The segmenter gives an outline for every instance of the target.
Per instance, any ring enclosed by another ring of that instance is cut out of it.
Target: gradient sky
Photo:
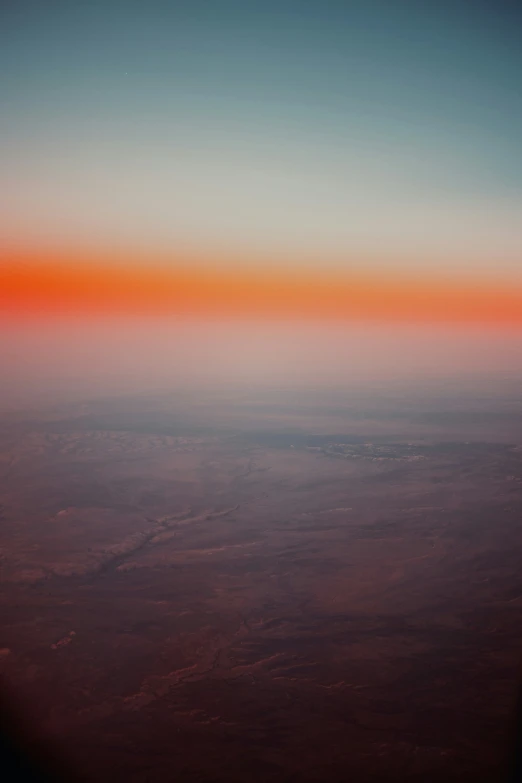
[[[485,374],[493,384],[522,374],[522,12],[519,2],[391,0],[188,0],[184,2],[148,0],[5,0],[0,21],[0,163],[4,185],[0,203],[0,362],[8,378],[0,393],[15,403],[38,392],[147,389],[186,383],[291,383],[346,385],[380,377],[384,389],[397,380],[460,378]]]
[[[522,13],[517,2],[417,2],[413,0],[304,0],[145,2],[106,0],[5,0],[2,13],[0,101],[2,105],[0,156],[4,187],[0,205],[3,244],[139,247],[149,253],[183,245],[239,250],[246,264],[254,253],[285,253],[313,264],[413,266],[418,270],[445,269],[522,281],[522,158],[519,147],[522,136]]]

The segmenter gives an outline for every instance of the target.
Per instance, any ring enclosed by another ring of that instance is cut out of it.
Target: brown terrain
[[[509,750],[510,723],[518,686],[522,646],[522,409],[508,402],[494,410],[454,403],[437,412],[429,400],[383,405],[362,399],[355,406],[274,392],[266,395],[186,395],[100,401],[69,409],[4,416],[1,427],[1,660],[6,680],[43,735],[69,757],[76,770],[92,781],[428,781],[499,781]]]

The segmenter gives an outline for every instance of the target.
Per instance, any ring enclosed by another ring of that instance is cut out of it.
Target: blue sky
[[[221,2],[67,2],[6,2],[0,55],[3,114],[0,159],[7,188],[0,204],[4,239],[134,244],[165,249],[181,242],[245,250],[287,251],[345,264],[375,256],[382,263],[448,267],[521,277],[522,205],[521,14],[515,3],[376,2]]]

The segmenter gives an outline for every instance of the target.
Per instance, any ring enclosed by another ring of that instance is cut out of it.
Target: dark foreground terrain
[[[0,655],[5,676],[32,721],[93,781],[427,781],[499,781],[504,770],[522,654],[522,415],[509,403],[495,411],[447,404],[446,409],[382,406],[365,413],[363,400],[353,407],[333,400],[295,399],[283,392],[264,396],[196,396],[110,400],[60,411],[4,416],[1,432],[2,641]]]

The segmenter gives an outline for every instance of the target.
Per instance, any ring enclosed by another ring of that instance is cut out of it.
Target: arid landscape
[[[1,660],[6,680],[43,735],[60,748],[80,774],[93,781],[427,781],[499,781],[507,756],[522,653],[522,408],[515,403],[447,402],[436,409],[427,397],[380,404],[377,396],[352,400],[274,390],[269,393],[209,393],[115,398],[3,417],[1,426],[2,524]]]
[[[3,185],[0,210],[0,754],[4,776],[33,783],[522,783],[522,2],[514,0],[355,0],[172,0],[129,2],[118,0],[12,0],[2,4],[0,165]]]

